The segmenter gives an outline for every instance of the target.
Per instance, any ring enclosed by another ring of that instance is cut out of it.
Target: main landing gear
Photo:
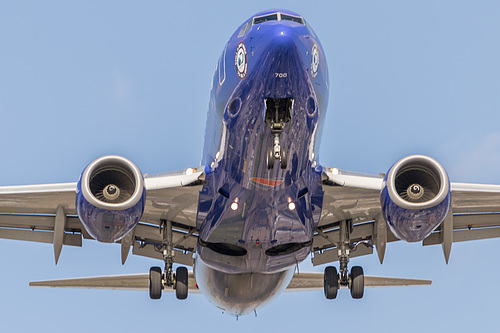
[[[339,232],[339,241],[338,246],[340,266],[340,271],[338,274],[336,268],[332,266],[326,267],[324,273],[324,294],[327,299],[335,299],[339,288],[342,287],[349,288],[352,299],[362,299],[364,292],[364,275],[362,267],[358,266],[353,266],[349,274],[348,270],[349,254],[351,250],[361,243],[353,245],[351,243],[349,237],[352,230],[352,223],[351,219],[346,221],[341,221]]]
[[[174,254],[172,236],[172,225],[171,221],[163,221],[162,225],[163,231],[163,241],[162,245],[163,259],[165,263],[165,268],[163,274],[160,267],[151,267],[149,273],[149,293],[151,299],[160,299],[162,294],[162,290],[166,288],[173,288],[175,291],[177,299],[183,300],[187,298],[188,294],[188,272],[186,267],[178,267],[174,274],[173,267],[173,262]]]
[[[291,116],[293,104],[293,99],[289,98],[283,98],[279,99],[275,98],[268,98],[265,100],[266,108],[265,122],[270,125],[272,134],[274,138],[273,147],[269,148],[267,154],[267,165],[268,169],[274,169],[274,160],[279,160],[281,169],[287,169],[287,153],[285,148],[280,145],[280,136],[283,131],[285,124],[291,120]]]

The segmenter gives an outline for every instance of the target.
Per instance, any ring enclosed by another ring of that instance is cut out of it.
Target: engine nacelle
[[[448,176],[444,168],[438,162],[431,158],[423,155],[411,155],[400,160],[391,167],[384,179],[380,198],[383,216],[394,235],[400,239],[410,242],[422,241],[436,229],[445,218],[449,210],[451,201],[450,186]]]
[[[83,172],[78,182],[76,197],[76,205],[79,218],[89,234],[98,241],[108,243],[118,241],[131,231],[139,221],[144,211],[146,196],[146,192],[144,184],[144,179],[139,169],[130,161],[123,157],[110,155],[99,158],[89,164]]]

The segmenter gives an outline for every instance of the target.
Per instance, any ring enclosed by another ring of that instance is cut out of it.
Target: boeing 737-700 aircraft
[[[164,291],[174,291],[178,299],[185,299],[190,292],[203,294],[221,309],[238,316],[252,312],[276,297],[284,290],[308,290],[323,289],[326,298],[335,299],[339,289],[346,288],[356,300],[363,297],[365,287],[386,286],[426,285],[431,281],[365,276],[361,266],[348,267],[351,258],[372,254],[375,247],[380,263],[384,258],[386,243],[396,241],[421,242],[425,245],[441,244],[447,262],[453,242],[500,237],[500,186],[457,183],[450,182],[444,169],[435,159],[422,155],[412,155],[400,159],[383,175],[365,175],[320,165],[318,153],[329,97],[328,67],[321,43],[309,24],[298,14],[284,10],[272,10],[259,13],[245,21],[233,34],[222,51],[212,82],[201,165],[174,172],[146,176],[128,159],[115,155],[98,158],[87,166],[76,183],[0,187],[0,238],[52,243],[57,263],[63,245],[82,246],[82,239],[121,244],[122,263],[130,253],[163,260],[164,268],[152,267],[149,274],[97,277],[31,282],[32,286],[149,290],[151,299],[159,299]],[[327,266],[323,273],[297,273],[294,268],[309,256],[315,266],[339,261],[338,266]]]

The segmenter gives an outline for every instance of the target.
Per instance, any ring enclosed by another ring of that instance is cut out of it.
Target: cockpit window
[[[265,22],[273,20],[278,20],[278,14],[276,13],[277,14],[265,15],[267,16],[256,17],[253,19],[253,23],[254,25]]]
[[[281,14],[281,20],[287,20],[295,22],[303,25],[304,23],[304,22],[303,18],[289,15],[283,14]]]
[[[255,17],[253,19],[253,25],[254,25],[274,20],[275,21],[279,21],[284,20],[291,21],[304,25],[305,23],[302,17],[294,16],[286,14],[281,13],[276,13],[263,16]]]
[[[250,21],[246,23],[241,29],[238,35],[238,38],[240,38],[244,36],[248,30],[250,26],[251,26]]]

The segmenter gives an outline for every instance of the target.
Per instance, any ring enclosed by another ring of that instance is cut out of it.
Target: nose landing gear
[[[282,98],[280,99],[270,98],[265,99],[266,109],[265,121],[270,125],[272,134],[274,138],[274,142],[273,147],[269,148],[267,155],[267,165],[268,169],[273,169],[275,160],[279,160],[281,169],[287,169],[287,154],[285,148],[280,145],[280,136],[283,131],[285,124],[291,120],[291,117],[293,105],[293,99],[289,98]]]
[[[163,252],[163,257],[165,264],[163,275],[160,267],[151,267],[149,273],[149,293],[151,299],[161,299],[162,291],[166,288],[173,288],[176,294],[176,298],[182,300],[187,298],[188,294],[188,272],[186,267],[178,267],[174,274],[173,267],[173,262],[174,254],[172,238],[172,225],[171,221],[166,221],[162,224],[163,232],[163,242],[161,245]]]
[[[274,167],[274,162],[275,160],[279,160],[281,169],[286,169],[287,167],[287,154],[285,149],[279,145],[279,138],[277,144],[275,139],[275,144],[273,148],[268,150],[267,159],[267,165],[268,169],[273,169]]]

